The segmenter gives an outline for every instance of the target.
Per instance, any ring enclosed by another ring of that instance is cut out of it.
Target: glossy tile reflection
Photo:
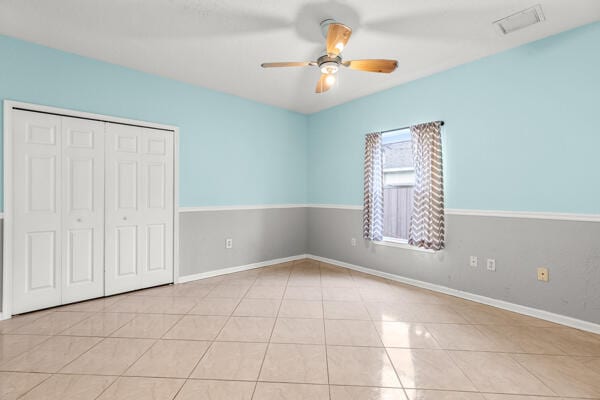
[[[274,400],[560,400],[600,399],[600,336],[525,316],[315,261],[302,260],[176,285],[169,285],[51,309],[0,322],[0,399],[43,399]]]

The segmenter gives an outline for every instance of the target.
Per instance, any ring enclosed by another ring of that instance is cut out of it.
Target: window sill
[[[435,250],[428,249],[424,249],[413,245],[409,245],[407,241],[391,238],[384,237],[383,241],[372,241],[377,245],[400,248],[419,252],[430,253],[435,253]]]

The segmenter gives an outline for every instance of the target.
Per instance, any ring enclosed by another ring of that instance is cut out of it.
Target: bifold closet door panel
[[[63,234],[62,257],[62,304],[103,296],[104,290],[104,123],[90,120],[62,117],[62,179],[63,183],[62,208],[62,230]]]
[[[174,132],[145,128],[142,131],[142,144],[141,148],[142,170],[141,178],[143,191],[141,209],[143,216],[143,223],[140,227],[143,231],[143,246],[141,250],[145,253],[142,268],[142,287],[148,287],[173,282],[173,259],[174,181]]]
[[[138,227],[142,222],[142,217],[140,213],[140,198],[142,191],[140,179],[140,162],[139,149],[142,129],[137,127],[106,123],[105,133],[105,295],[109,295],[141,288],[140,259],[141,236]]]
[[[13,192],[11,196],[13,210],[12,215],[13,291],[13,313],[16,314],[54,306],[61,304],[61,251],[62,247],[61,222],[62,179],[60,158],[62,141],[61,128],[61,117],[45,114],[14,110],[12,114],[12,154],[13,158],[12,165]]]
[[[106,229],[105,258],[105,294],[109,295],[166,283],[173,282],[173,132],[106,123],[105,182]]]

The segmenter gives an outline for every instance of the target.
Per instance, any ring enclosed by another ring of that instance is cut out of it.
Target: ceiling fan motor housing
[[[339,70],[339,66],[342,60],[340,56],[332,57],[328,55],[324,55],[318,58],[317,63],[322,73],[327,74],[335,74]]]

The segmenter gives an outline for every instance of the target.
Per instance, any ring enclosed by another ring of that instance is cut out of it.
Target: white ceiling
[[[311,113],[513,47],[591,22],[600,20],[600,0],[368,0],[326,1],[290,0],[0,0],[0,33],[63,50],[167,77],[304,113]],[[261,69],[260,64],[267,61],[314,61],[325,48],[318,23],[325,18],[333,18],[352,27],[353,35],[343,55],[344,59],[387,58],[400,60],[398,69],[390,75],[360,72],[342,69],[338,86],[321,96],[313,92],[320,73],[316,67],[302,68]],[[541,4],[547,21],[506,36],[501,35],[491,22],[536,4]]]

